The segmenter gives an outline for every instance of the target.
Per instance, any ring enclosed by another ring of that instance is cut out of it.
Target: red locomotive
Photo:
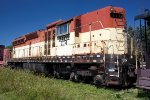
[[[0,65],[7,65],[7,61],[10,59],[10,53],[9,49],[6,49],[4,45],[0,45]]]
[[[95,84],[108,85],[119,85],[126,86],[133,83],[134,78],[135,80],[134,68],[135,70],[134,64],[130,63],[130,53],[128,49],[126,27],[126,13],[124,9],[117,7],[109,6],[104,8],[71,18],[71,19],[65,21],[61,20],[48,24],[44,30],[38,30],[34,32],[29,33],[16,39],[12,41],[13,47],[12,58],[9,62],[9,64],[38,72],[43,72],[49,74],[53,74],[56,78],[62,77],[69,78],[74,81],[87,80],[93,81]]]

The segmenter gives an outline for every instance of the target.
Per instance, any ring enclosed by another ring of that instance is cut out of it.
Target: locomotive
[[[47,74],[51,74],[55,76],[53,77],[60,78],[66,78],[75,81],[89,81],[95,84],[104,85],[108,86],[109,85],[116,85],[127,86],[132,84],[135,82],[136,76],[134,71],[135,69],[135,65],[134,56],[130,50],[128,45],[126,27],[126,13],[124,9],[119,7],[107,6],[107,7],[96,10],[88,13],[73,17],[65,21],[63,20],[59,20],[51,23],[47,25],[45,29],[35,31],[35,32],[28,33],[13,40],[12,44],[13,46],[12,57],[9,61],[9,64],[19,68],[28,69],[35,72],[41,72]]]
[[[11,56],[9,49],[6,49],[4,45],[0,45],[0,66],[5,65],[7,65],[7,62],[10,58],[10,54]]]

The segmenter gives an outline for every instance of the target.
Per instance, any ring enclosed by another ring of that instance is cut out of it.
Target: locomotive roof
[[[51,23],[46,26],[46,29],[47,29],[57,26],[68,23],[69,22],[77,18],[82,16],[83,15],[89,14],[90,13],[95,12],[99,10],[109,9],[112,8],[117,8],[122,9],[124,8],[110,6],[108,6],[97,10],[91,11],[85,14],[82,14],[71,18],[65,21],[61,20],[56,21]],[[38,31],[41,31],[46,30],[44,29],[42,30],[38,30],[34,32],[29,33],[19,37],[13,40],[13,42],[21,39],[26,37],[26,36],[34,33]]]
[[[0,45],[0,47],[4,48],[5,46],[4,45]]]
[[[64,22],[63,20],[59,20],[54,22],[53,22],[47,25],[46,27],[47,29],[57,25],[58,24]]]

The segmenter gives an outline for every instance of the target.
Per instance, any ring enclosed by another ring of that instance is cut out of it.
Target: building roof
[[[135,15],[134,20],[144,19],[145,20],[150,20],[150,12],[147,8],[144,13],[136,16]]]

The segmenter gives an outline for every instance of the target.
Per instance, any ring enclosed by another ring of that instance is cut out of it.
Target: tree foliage
[[[128,31],[128,35],[131,37],[133,37],[133,35],[134,35],[132,26],[129,26],[127,30]]]
[[[12,45],[8,45],[10,46],[6,46],[6,48],[12,50],[13,46],[12,48]]]

